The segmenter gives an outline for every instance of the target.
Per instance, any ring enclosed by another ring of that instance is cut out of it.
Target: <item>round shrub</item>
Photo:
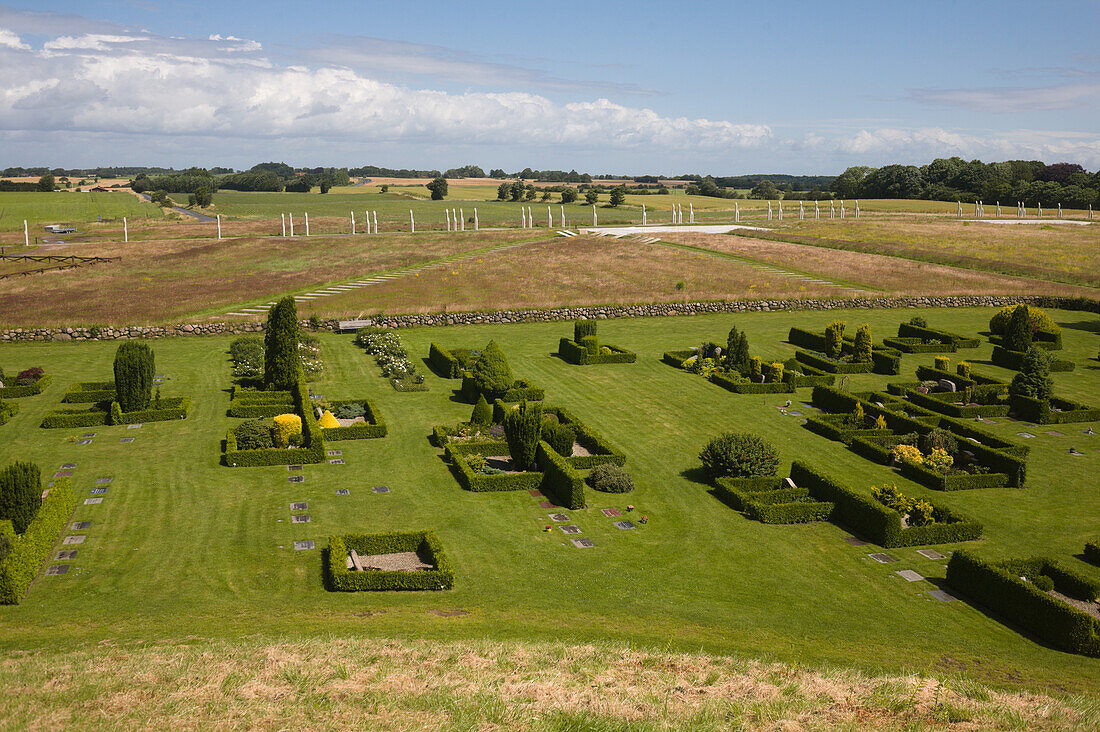
[[[1040,308],[1020,304],[1002,307],[991,319],[989,323],[989,329],[991,333],[1002,336],[1006,335],[1012,315],[1017,308],[1022,307],[1027,308],[1028,315],[1031,321],[1033,332],[1038,330],[1056,333],[1060,332],[1060,327]]]
[[[473,367],[472,376],[479,392],[491,398],[501,397],[513,384],[515,380],[505,355],[495,341],[490,341],[482,352],[480,357]]]
[[[257,419],[252,419],[243,422],[234,429],[234,433],[239,450],[268,449],[274,446],[270,427],[264,421]]]
[[[575,429],[555,421],[544,421],[542,428],[542,439],[548,443],[557,453],[565,457],[570,457],[573,452],[573,446],[576,439]]]
[[[1053,580],[1049,576],[1043,575],[1038,575],[1031,578],[1036,588],[1044,592],[1049,592],[1053,590],[1055,586]]]
[[[300,436],[302,433],[302,419],[296,414],[289,413],[276,416],[274,420],[273,436],[276,446],[281,448],[285,448],[289,446],[293,438]]]
[[[355,403],[338,406],[334,412],[334,416],[339,419],[354,419],[360,417],[365,417],[366,413],[364,405]]]
[[[608,463],[596,466],[586,478],[586,482],[592,489],[607,493],[627,493],[633,491],[634,483],[630,474],[618,465]]]
[[[703,467],[712,478],[727,476],[734,477],[755,477],[775,475],[779,462],[778,451],[772,444],[753,434],[740,432],[726,432],[712,439],[699,454]]]
[[[927,454],[931,454],[934,450],[939,449],[952,456],[958,454],[958,441],[950,432],[937,428],[932,430],[921,438],[921,442],[920,446],[922,451]]]
[[[916,327],[927,328],[927,323],[925,319],[920,316],[916,316],[910,319],[909,324]]]

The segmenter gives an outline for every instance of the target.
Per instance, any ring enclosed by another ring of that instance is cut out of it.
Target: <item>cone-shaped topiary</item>
[[[325,410],[317,422],[321,428],[336,428],[341,426],[331,411]]]
[[[525,471],[533,468],[535,456],[543,425],[542,403],[537,402],[524,402],[506,412],[503,426],[510,453],[516,470]]]
[[[869,325],[863,324],[858,329],[854,339],[854,362],[872,362],[872,340]]]
[[[515,380],[505,355],[495,341],[490,341],[483,350],[481,356],[475,364],[472,371],[472,377],[480,393],[485,395],[489,398],[497,398],[503,395],[513,384]]]
[[[1026,352],[1031,346],[1033,338],[1033,330],[1028,305],[1019,305],[1013,312],[1009,320],[1003,343],[1005,348],[1011,351]]]
[[[470,420],[471,425],[487,426],[491,424],[492,420],[492,410],[483,393],[479,397],[473,409]]]
[[[738,330],[734,325],[729,332],[727,340],[726,357],[729,367],[743,375],[747,374],[749,370],[749,343],[746,334]]]
[[[265,330],[264,345],[264,384],[266,388],[276,390],[288,390],[299,381],[302,375],[302,368],[299,350],[299,328],[296,306],[294,298],[289,296],[282,299],[270,308]]]
[[[11,520],[16,534],[22,534],[38,512],[42,502],[42,491],[39,467],[33,463],[17,462],[0,470],[0,520]]]
[[[1053,393],[1053,380],[1050,374],[1051,355],[1044,350],[1033,346],[1026,352],[1021,364],[1020,372],[1015,375],[1009,386],[1009,393],[1014,396],[1021,396],[1044,400],[1049,400]]]
[[[138,341],[125,341],[118,347],[114,362],[114,369],[116,397],[122,412],[132,412],[147,409],[151,399],[155,365],[153,352],[146,343]]]
[[[826,353],[830,358],[839,359],[842,353],[843,347],[843,337],[846,324],[841,321],[834,321],[827,326],[825,332],[826,346]]]

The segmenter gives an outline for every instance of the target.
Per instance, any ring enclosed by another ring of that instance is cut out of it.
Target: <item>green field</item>
[[[43,233],[41,226],[48,224],[80,224],[97,222],[108,219],[121,221],[121,217],[127,217],[130,222],[149,219],[159,219],[163,217],[160,208],[141,200],[127,192],[95,193],[60,192],[49,193],[29,192],[0,192],[0,231],[22,231],[24,218],[28,221],[32,237]]]
[[[911,548],[891,550],[902,562],[883,566],[865,558],[874,547],[852,547],[842,539],[849,533],[828,523],[769,527],[749,520],[716,500],[692,473],[700,446],[715,433],[735,427],[759,433],[778,445],[784,467],[799,458],[859,489],[895,480],[907,495],[933,498],[984,521],[986,538],[975,546],[989,556],[1048,554],[1097,579],[1100,571],[1075,557],[1097,532],[1100,437],[1083,436],[1080,424],[1032,439],[1027,490],[991,489],[937,495],[809,431],[776,409],[788,396],[739,396],[660,362],[661,352],[724,337],[733,322],[748,332],[753,352],[769,359],[791,355],[785,336],[792,324],[818,330],[835,317],[871,325],[878,341],[914,312],[873,310],[606,321],[600,339],[639,353],[634,365],[574,367],[549,355],[570,323],[456,327],[402,331],[411,356],[422,358],[433,340],[452,346],[480,346],[493,337],[504,347],[516,375],[546,388],[548,403],[567,408],[626,452],[638,490],[622,497],[588,492],[588,509],[568,513],[596,548],[576,549],[559,530],[543,533],[548,515],[528,493],[478,494],[463,492],[428,440],[430,426],[466,420],[471,407],[452,400],[454,383],[429,375],[427,393],[394,393],[348,335],[321,334],[326,371],[312,389],[330,398],[369,396],[378,403],[391,429],[387,438],[328,444],[342,452],[347,465],[306,465],[304,484],[289,484],[286,467],[230,469],[219,465],[219,442],[233,421],[225,416],[231,379],[226,337],[153,341],[165,396],[190,394],[195,404],[187,421],[147,424],[139,430],[100,426],[92,445],[74,444],[83,430],[42,430],[37,425],[72,382],[109,379],[114,343],[6,344],[1,365],[7,373],[39,364],[55,377],[45,394],[20,400],[21,411],[4,427],[3,460],[33,459],[48,478],[61,462],[75,462],[74,485],[84,498],[99,477],[114,477],[102,505],[79,505],[73,519],[93,521],[67,576],[38,578],[21,606],[0,608],[0,648],[4,652],[88,649],[99,643],[183,643],[190,639],[294,639],[351,636],[609,643],[672,650],[717,652],[804,664],[970,676],[996,685],[1090,694],[1100,693],[1100,661],[1051,650],[965,602],[935,603],[927,594],[944,575],[943,563],[924,559]],[[322,588],[320,551],[293,551],[293,540],[314,539],[321,548],[333,532],[432,529],[440,536],[458,572],[453,592],[329,594]],[[1099,401],[1096,316],[1053,311],[1077,371],[1056,376],[1056,393],[1071,400]],[[923,310],[928,323],[966,334],[985,330],[991,309]],[[933,356],[904,356],[902,376],[852,376],[849,389],[881,388],[889,381],[910,380],[917,364],[931,364]],[[650,520],[636,531],[619,531],[598,510],[630,503]],[[988,364],[989,343],[965,354],[977,371],[1004,379],[1011,374]],[[290,525],[291,501],[308,501],[311,524]],[[895,569],[916,569],[932,581],[907,583],[894,576]],[[988,429],[1014,439],[1019,427],[1002,419]],[[376,484],[393,487],[389,495],[370,492]],[[1086,454],[1067,458],[1070,445]]]

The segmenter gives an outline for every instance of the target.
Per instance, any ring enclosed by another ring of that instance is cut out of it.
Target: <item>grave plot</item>
[[[603,464],[611,463],[622,466],[626,463],[626,455],[600,434],[585,424],[571,412],[563,408],[544,404],[542,408],[545,423],[543,429],[543,437],[561,456],[566,458],[573,467],[579,469],[587,469]],[[496,400],[493,407],[493,426],[502,425],[506,412],[517,407],[502,400]],[[570,433],[573,439],[569,440]]]
[[[488,401],[500,399],[506,402],[541,401],[544,397],[544,390],[528,381],[514,378],[506,357],[503,352],[495,342],[491,341],[482,350],[459,348],[448,350],[435,343],[430,344],[428,362],[433,371],[444,378],[461,379],[461,386],[455,393],[464,402],[474,404],[482,395]]]
[[[454,572],[440,542],[433,532],[426,531],[368,534],[347,534],[331,536],[328,545],[326,573],[330,590],[347,592],[390,590],[431,590],[452,589],[454,584]]]
[[[738,394],[793,393],[795,388],[834,383],[834,376],[811,365],[802,364],[792,358],[784,362],[767,360],[749,354],[747,337],[734,328],[725,347],[710,341],[689,349],[665,352],[662,359],[666,364],[699,375],[717,385]]]
[[[575,365],[587,365],[617,363],[635,363],[638,357],[634,352],[609,344],[600,344],[597,335],[597,320],[579,320],[574,323],[574,339],[561,338],[557,354],[562,360]]]
[[[917,317],[906,323],[899,324],[896,338],[883,338],[883,345],[905,353],[953,353],[960,349],[976,348],[981,344],[980,339],[928,327],[922,318]]]
[[[887,392],[902,397],[916,405],[955,418],[995,417],[1008,415],[1010,408],[1008,397],[1008,383],[997,379],[972,372],[970,364],[964,361],[958,364],[954,374],[948,370],[949,363],[946,357],[937,357],[936,368],[921,366],[915,371],[919,382],[892,383],[887,385]]]
[[[574,510],[585,506],[585,485],[583,477],[570,463],[568,459],[561,456],[544,440],[540,440],[536,449],[536,462],[541,471],[515,471],[507,442],[494,442],[463,444],[448,444],[444,451],[445,458],[451,467],[452,473],[464,489],[474,492],[488,492],[538,489],[557,504]]]
[[[845,486],[799,460],[791,464],[789,477],[721,478],[716,479],[714,494],[726,504],[763,523],[786,524],[828,521],[848,529],[882,547],[916,546],[973,540],[981,536],[983,525],[943,505],[921,502],[919,506],[890,501],[890,505],[872,495],[863,494]]]
[[[1013,394],[1010,398],[1013,415],[1019,419],[1027,420],[1036,424],[1062,424],[1080,422],[1091,422],[1100,420],[1100,409],[1083,404],[1052,396],[1048,399],[1042,399]]]
[[[236,413],[246,412],[250,415],[267,415],[273,412],[274,426],[270,426],[261,419],[251,419],[227,431],[222,464],[231,467],[249,467],[273,465],[298,465],[319,463],[325,461],[325,441],[310,402],[308,388],[304,380],[299,380],[289,392],[272,391],[268,392],[244,391],[239,395],[234,389],[234,400],[244,397]],[[270,394],[271,402],[265,401],[264,394]],[[285,400],[288,393],[292,401],[288,404]]]
[[[387,426],[376,404],[368,398],[337,400],[319,400],[314,402],[312,406],[325,440],[329,441],[380,438],[387,434]]]
[[[45,373],[41,367],[32,367],[23,370],[14,375],[6,375],[0,369],[0,400],[28,397],[40,394],[52,381],[52,376]]]
[[[1052,321],[1046,313],[1037,307],[1021,304],[1003,307],[990,321],[989,329],[992,334],[989,339],[994,345],[991,360],[993,364],[1012,370],[1021,370],[1025,362],[1029,348],[1034,347],[1048,351],[1062,350],[1062,337],[1060,327]],[[1075,362],[1067,360],[1051,359],[1050,372],[1066,372],[1075,370]],[[1013,317],[1020,308],[1024,309],[1022,315],[1022,330],[1015,330],[1012,322]]]
[[[6,468],[5,483],[15,486],[22,486],[21,494],[32,496],[36,505],[25,527],[8,520],[0,522],[0,534],[5,534],[13,540],[10,552],[0,560],[0,604],[18,604],[25,595],[41,567],[48,559],[56,542],[65,530],[76,504],[76,495],[68,477],[56,478],[49,489],[42,490],[39,468],[32,464],[15,464]],[[68,545],[81,544],[84,537],[68,536],[62,543]],[[55,570],[54,574],[62,574],[61,570]]]
[[[424,377],[409,358],[398,332],[369,327],[358,330],[354,342],[375,358],[383,377],[387,378],[394,389],[399,392],[418,392],[427,391],[428,387],[424,382]]]
[[[992,560],[961,549],[952,555],[947,568],[947,581],[953,591],[1029,633],[1062,650],[1094,657],[1100,656],[1100,583],[1069,569],[1053,560],[1044,557]]]
[[[823,334],[792,326],[788,334],[788,342],[805,349],[796,352],[795,357],[798,362],[831,374],[877,373],[896,376],[900,371],[902,352],[893,348],[874,345],[868,330],[865,341],[857,345],[857,338],[845,335],[845,324],[837,321],[826,328]]]
[[[1025,482],[1027,449],[975,428],[969,423],[956,420],[884,394],[843,392],[829,387],[814,387],[814,405],[832,414],[809,417],[806,427],[824,436],[846,443],[852,451],[876,462],[894,466],[905,476],[932,489],[946,491],[1006,486],[1021,487]],[[852,423],[863,420],[863,424],[873,418],[877,426],[871,434],[855,428]]]

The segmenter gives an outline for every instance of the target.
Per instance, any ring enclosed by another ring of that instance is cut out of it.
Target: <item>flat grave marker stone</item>
[[[609,508],[607,509],[602,509],[601,512],[605,517],[615,517],[623,515],[619,509]]]
[[[308,510],[308,502],[292,502],[290,505],[290,511],[297,511]]]
[[[311,523],[311,515],[291,515],[291,523],[299,524],[304,523]]]
[[[617,521],[619,522],[614,522],[614,526],[619,529],[624,530],[630,530],[636,528],[635,524],[630,521]]]
[[[331,459],[327,462],[332,465],[344,465],[345,461],[341,458],[337,458],[335,459]]]
[[[84,505],[88,505],[99,504],[103,502],[103,497],[92,497],[84,499]]]
[[[288,482],[293,483],[300,483],[304,482],[304,476],[300,475],[288,476]]]
[[[123,444],[127,444],[135,442],[135,438],[131,437],[122,437],[124,438],[120,438],[119,442]]]
[[[82,530],[87,529],[91,527],[92,523],[91,521],[77,521],[71,523],[71,529],[76,530]]]
[[[938,551],[930,549],[925,549],[923,550],[917,550],[917,553],[926,558],[934,560],[939,560],[947,558]]]
[[[373,492],[379,494],[387,494],[391,492],[390,486],[375,486],[371,488]]]
[[[77,550],[63,550],[58,552],[56,556],[56,560],[67,560],[75,558],[77,554]]]
[[[48,576],[54,576],[63,575],[67,573],[71,565],[53,565],[48,567],[45,574]]]
[[[565,522],[569,521],[569,517],[566,514],[560,513],[549,514],[550,519],[555,522]]]
[[[1034,436],[1036,435],[1026,432],[1018,432],[1017,435],[1021,437],[1027,439],[1036,437]]]
[[[113,481],[113,477],[103,477],[95,479],[95,483],[98,485],[109,484]]]
[[[920,581],[925,578],[917,572],[912,570],[902,570],[894,573],[896,574],[909,582]]]
[[[554,507],[553,503],[549,501],[539,501],[539,507],[545,509],[550,509]]]
[[[92,443],[92,439],[83,439],[76,441],[77,446],[78,445],[87,445]]]
[[[562,525],[558,527],[565,533],[568,534],[578,534],[582,533],[580,528],[575,525]]]
[[[91,489],[90,493],[93,495],[101,495],[107,493],[107,488],[100,487],[96,487]]]
[[[52,477],[55,479],[63,477],[71,477],[72,472],[67,470],[58,470]]]
[[[64,470],[68,470],[75,469],[78,465],[74,463],[65,463],[60,465],[60,469]]]
[[[77,545],[82,544],[85,540],[87,536],[81,535],[71,535],[65,537],[62,542],[63,545]]]
[[[1050,430],[1045,432],[1045,434],[1052,436],[1064,436],[1064,433],[1061,432],[1056,430]]]
[[[85,433],[81,436],[86,439],[90,439],[96,437],[98,433],[91,432],[93,433]]]
[[[942,590],[932,590],[927,593],[938,601],[948,602],[957,600],[957,598]]]
[[[868,555],[872,559],[880,563],[895,563],[899,561],[899,560],[886,553],[873,553]]]
[[[287,471],[303,471],[303,465],[297,464],[287,465]]]
[[[868,542],[859,539],[853,536],[844,537],[844,541],[853,546],[865,546]]]
[[[578,548],[591,548],[595,546],[591,540],[586,538],[580,539],[572,539],[571,541],[574,546]]]
[[[350,495],[350,490],[345,488],[346,489],[337,489],[336,491],[336,495]]]
[[[314,549],[314,540],[301,540],[294,542],[294,550],[310,550]]]
[[[536,489],[532,489],[528,491],[530,496],[540,498],[545,496],[540,490]]]
[[[140,429],[144,426],[143,425],[142,423],[134,423],[136,424],[131,424],[127,425],[127,429]]]
[[[342,456],[342,450],[326,450],[326,456],[331,457],[337,457]]]

